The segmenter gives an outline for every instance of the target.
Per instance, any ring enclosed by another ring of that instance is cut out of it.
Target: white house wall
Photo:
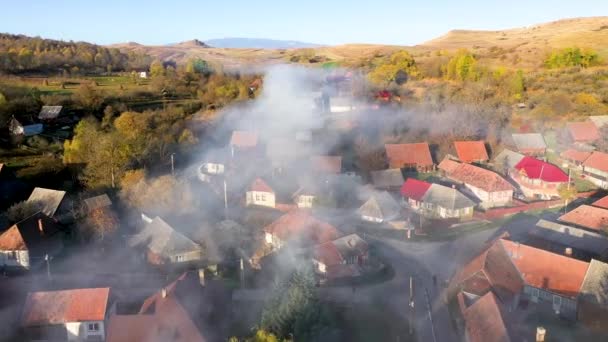
[[[71,322],[65,323],[65,327],[67,332],[68,341],[87,341],[88,339],[92,340],[103,341],[105,338],[105,329],[103,321],[84,321],[82,322]],[[99,327],[99,331],[88,331],[88,324],[98,323]],[[98,335],[99,339],[95,339]]]
[[[274,208],[275,206],[275,194],[267,192],[250,191],[246,193],[246,206],[252,205],[256,205],[269,207]]]
[[[19,267],[30,268],[29,251],[16,251],[16,259],[10,259],[9,256],[13,251],[0,251],[0,265],[10,267]]]

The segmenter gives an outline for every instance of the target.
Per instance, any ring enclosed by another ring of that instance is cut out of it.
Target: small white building
[[[260,178],[256,178],[249,188],[246,193],[246,206],[255,205],[274,208],[276,204],[275,199],[275,193],[271,187],[263,180]]]
[[[210,182],[212,177],[224,174],[225,168],[224,164],[220,163],[207,162],[200,165],[197,171],[197,175],[199,179],[203,182]]]
[[[35,341],[105,341],[105,323],[112,309],[108,308],[110,288],[86,288],[80,289],[62,290],[58,291],[30,292],[26,299],[21,320],[21,325],[28,340]]]
[[[144,71],[141,71],[139,74],[139,78],[146,79],[148,78],[148,72]]]
[[[358,210],[360,216],[363,221],[378,223],[389,222],[400,218],[401,214],[401,208],[398,202],[387,192],[384,191],[373,194]]]

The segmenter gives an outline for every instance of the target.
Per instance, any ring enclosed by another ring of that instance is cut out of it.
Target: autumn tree
[[[409,77],[417,77],[419,74],[419,70],[413,57],[406,51],[399,51],[392,54],[387,60],[383,60],[376,68],[369,73],[368,77],[372,82],[380,85],[387,86],[394,82],[398,84],[405,83]]]
[[[474,81],[479,78],[479,73],[477,69],[477,61],[473,54],[465,50],[459,50],[456,55],[451,58],[445,68],[444,77],[449,80],[467,81],[471,80]]]
[[[88,83],[82,83],[79,87],[74,94],[75,101],[81,105],[84,109],[93,112],[99,110],[104,101],[103,97],[95,90],[92,84]]]
[[[81,222],[81,238],[87,241],[103,242],[118,230],[119,222],[115,212],[107,208],[99,208],[84,214],[84,218]]]
[[[559,196],[564,200],[565,206],[564,210],[567,212],[567,210],[569,202],[570,202],[576,198],[578,193],[575,187],[570,185],[571,184],[563,184],[559,186],[558,191]]]

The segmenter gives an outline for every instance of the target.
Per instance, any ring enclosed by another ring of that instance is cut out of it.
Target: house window
[[[256,193],[255,195],[255,199],[256,201],[260,201],[261,199],[260,195]]]
[[[179,262],[185,261],[183,260],[185,259],[183,255],[177,255],[176,257],[176,261]]]
[[[17,252],[15,251],[9,251],[8,254],[8,259],[11,260],[16,260],[17,258]]]
[[[533,302],[538,302],[539,294],[540,296],[539,289],[535,288],[531,288],[531,298]]]
[[[555,295],[553,295],[553,305],[554,307],[558,307],[561,306],[562,300],[563,299],[559,296]]]
[[[88,326],[88,331],[98,332],[100,330],[99,323],[89,323]]]
[[[261,195],[261,200],[264,201],[266,201],[266,195],[264,194]]]

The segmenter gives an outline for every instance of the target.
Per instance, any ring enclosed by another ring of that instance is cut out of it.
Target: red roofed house
[[[275,192],[265,181],[260,178],[256,178],[250,186],[246,193],[246,206],[255,205],[269,207],[274,208],[276,204],[275,201]]]
[[[568,149],[560,154],[562,159],[572,166],[578,169],[582,169],[583,162],[591,155],[591,152],[580,151],[573,149]]]
[[[341,173],[342,169],[342,156],[312,156],[311,159],[312,168],[314,172],[325,174],[337,174]]]
[[[489,159],[485,145],[484,141],[455,141],[454,145],[457,156],[460,161],[466,163],[483,163],[488,161]]]
[[[583,174],[585,178],[595,184],[595,185],[604,189],[608,189],[608,154],[600,152],[593,152],[585,161],[583,164]]]
[[[593,231],[603,231],[608,232],[608,209],[601,208],[587,205],[582,205],[559,217],[558,220],[564,222],[578,226]]]
[[[501,307],[500,301],[493,293],[489,292],[467,307],[463,308],[462,312],[465,328],[465,340],[468,342],[511,342],[508,330],[505,323],[504,313]]]
[[[516,172],[510,173],[511,178],[517,183],[525,196],[529,198],[548,200],[559,198],[558,187],[569,182],[569,177],[565,172],[555,165],[539,160],[529,156],[525,156],[520,162],[515,165]]]
[[[480,200],[479,205],[484,208],[488,208],[504,206],[511,202],[513,194],[513,186],[498,174],[483,168],[464,163],[460,163],[452,172],[446,172],[446,177],[454,181],[461,183],[474,195]]]
[[[491,291],[504,303],[513,307],[522,299],[550,309],[561,316],[576,321],[577,313],[577,300],[590,263],[571,258],[560,254],[556,254],[501,238],[494,242],[490,248],[474,259],[455,276],[451,284],[453,290],[460,290],[470,298],[475,299]]]
[[[472,216],[473,214],[475,203],[464,195],[454,188],[448,187],[442,185],[429,183],[410,178],[403,185],[401,193],[411,208],[417,211],[422,215],[427,217],[442,218],[463,218]]]
[[[202,303],[202,288],[200,283],[193,277],[194,273],[184,273],[175,281],[146,299],[137,314],[115,315],[110,316],[108,325],[107,342],[133,342],[137,341],[148,342],[164,341],[179,342],[203,342],[208,340],[201,333],[193,319],[199,320],[205,311],[210,310],[208,303]]]
[[[598,200],[591,204],[594,206],[606,209],[608,209],[608,196],[606,196]]]
[[[231,153],[234,158],[236,152],[240,151],[244,151],[251,150],[256,148],[258,144],[258,137],[256,133],[247,131],[233,131],[230,141]]]
[[[590,121],[586,122],[571,122],[567,124],[566,129],[570,138],[572,142],[579,143],[591,143],[599,139],[600,135],[597,126],[593,122]]]
[[[413,169],[419,172],[429,172],[434,169],[434,165],[430,150],[428,143],[395,144],[386,144],[385,148],[389,166],[391,168],[398,168]]]
[[[31,267],[44,262],[45,255],[53,256],[61,251],[63,247],[63,237],[54,221],[41,212],[39,212],[15,224],[0,234],[0,267],[10,267],[30,269]]]
[[[105,320],[112,309],[108,308],[110,288],[87,288],[69,290],[38,292],[30,292],[26,299],[20,324],[29,340],[75,341],[105,341]]]
[[[401,194],[407,202],[410,207],[414,209],[417,209],[421,207],[423,203],[422,200],[425,194],[432,184],[430,183],[412,178],[408,178],[403,185],[401,189]]]
[[[312,216],[309,211],[296,209],[285,214],[269,225],[264,228],[266,243],[274,248],[278,249],[285,245],[288,241],[295,241],[307,245],[315,245],[320,244],[334,240],[342,235],[335,227],[325,222],[319,220]]]
[[[357,276],[361,274],[360,267],[365,264],[368,258],[369,247],[366,241],[361,238],[356,234],[351,234],[332,241],[320,244],[314,247],[313,254],[313,262],[316,272],[322,276],[329,279]]]

